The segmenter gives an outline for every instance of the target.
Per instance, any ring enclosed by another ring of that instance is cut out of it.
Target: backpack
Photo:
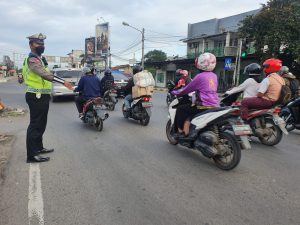
[[[291,90],[292,96],[292,97],[296,96],[299,88],[299,81],[296,79],[290,79],[289,82],[290,80],[290,84],[289,86]]]
[[[292,94],[291,90],[289,86],[285,84],[286,85],[282,85],[279,99],[277,100],[276,104],[282,105],[286,105],[290,100],[292,96]]]

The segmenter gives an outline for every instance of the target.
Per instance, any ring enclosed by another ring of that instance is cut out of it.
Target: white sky
[[[0,0],[0,56],[4,54],[12,56],[12,52],[23,53],[25,54],[29,52],[27,36],[41,32],[47,35],[45,55],[65,56],[73,49],[84,49],[84,41],[86,37],[95,36],[95,27],[98,17],[100,22],[106,21],[110,23],[111,45],[111,52],[125,59],[132,58],[134,53],[138,60],[141,56],[141,44],[138,45],[124,52],[128,48],[135,45],[141,40],[141,36],[139,32],[129,27],[123,26],[121,22],[125,21],[131,25],[139,29],[145,28],[145,53],[154,49],[160,49],[167,53],[168,56],[177,55],[182,56],[186,54],[186,45],[178,40],[187,36],[187,27],[188,23],[194,23],[214,18],[221,18],[260,8],[262,2],[266,4],[267,0],[187,0],[183,1],[165,0],[122,0],[91,0],[87,1],[73,0]],[[112,58],[113,64],[126,64],[128,61]]]

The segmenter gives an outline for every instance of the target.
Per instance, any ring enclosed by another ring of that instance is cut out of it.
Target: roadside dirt
[[[0,184],[2,183],[5,177],[5,172],[7,164],[8,164],[11,153],[12,147],[15,140],[15,136],[11,135],[0,134]]]
[[[26,115],[26,110],[20,109],[10,108],[6,108],[0,111],[0,184],[2,184],[4,180],[5,176],[5,172],[10,158],[14,142],[16,138],[14,134],[14,133],[9,132],[9,134],[7,134],[7,130],[8,124],[12,124],[14,120],[20,119]]]

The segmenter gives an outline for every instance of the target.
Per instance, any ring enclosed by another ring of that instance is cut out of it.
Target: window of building
[[[207,42],[205,42],[205,49],[208,49],[209,47],[209,43]]]

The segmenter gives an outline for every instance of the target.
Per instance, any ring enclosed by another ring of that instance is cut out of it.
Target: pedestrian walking
[[[27,86],[25,98],[29,107],[30,115],[30,122],[27,131],[26,143],[27,151],[27,163],[36,162],[45,162],[50,160],[50,158],[40,156],[40,154],[53,152],[55,149],[48,149],[43,146],[43,135],[46,128],[50,97],[52,86],[52,82],[56,82],[60,83],[69,89],[73,91],[73,85],[59,77],[52,74],[48,68],[48,64],[46,60],[42,55],[45,49],[44,41],[47,37],[41,33],[27,37],[29,40],[29,44],[31,51],[24,61],[23,65],[22,72],[26,86]]]

